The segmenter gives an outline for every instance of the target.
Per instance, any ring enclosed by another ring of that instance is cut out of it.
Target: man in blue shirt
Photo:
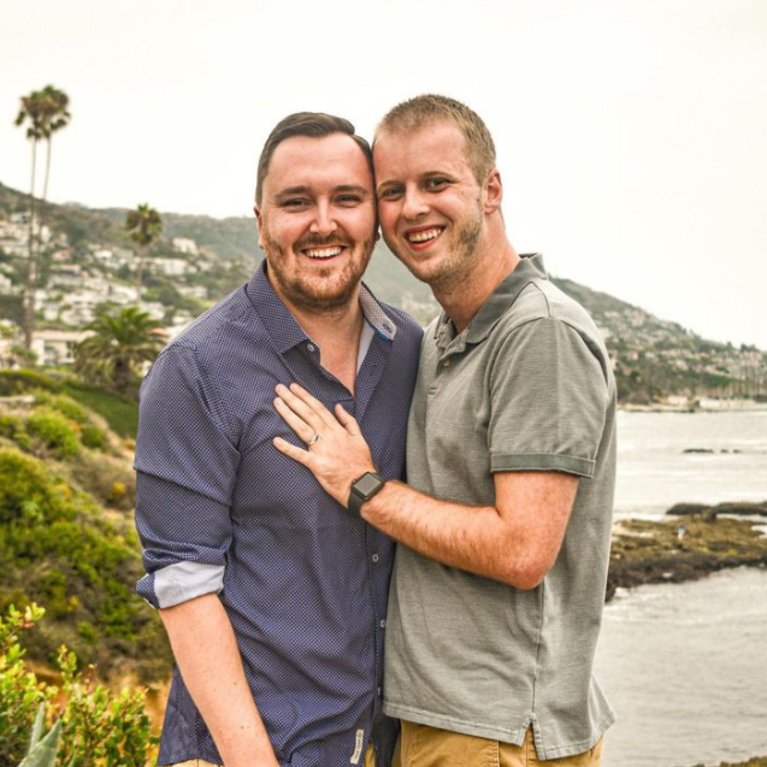
[[[210,763],[236,767],[327,767],[359,764],[388,766],[396,737],[393,722],[383,715],[381,682],[387,594],[393,554],[392,541],[323,493],[309,472],[273,448],[274,437],[297,440],[272,407],[275,384],[299,381],[329,408],[339,404],[359,421],[381,474],[394,479],[403,475],[407,416],[416,375],[421,330],[408,316],[378,302],[360,281],[374,246],[377,224],[370,148],[348,121],[322,114],[298,113],[279,122],[267,141],[259,163],[255,210],[265,261],[250,281],[207,312],[161,353],[142,386],[135,468],[137,472],[137,525],[144,547],[146,573],[137,591],[160,610],[177,662],[162,735],[159,764]]]

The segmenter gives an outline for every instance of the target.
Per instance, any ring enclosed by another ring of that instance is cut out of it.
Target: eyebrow
[[[295,195],[306,194],[311,194],[312,190],[307,185],[296,185],[298,186],[289,187],[281,190],[274,195],[274,199],[279,200]],[[333,193],[355,193],[365,197],[369,194],[369,190],[363,186],[351,184],[342,184],[333,188]]]

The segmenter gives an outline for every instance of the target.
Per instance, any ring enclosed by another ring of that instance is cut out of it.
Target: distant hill
[[[621,400],[625,403],[650,403],[672,395],[691,397],[767,397],[767,354],[751,346],[737,347],[706,340],[676,323],[664,321],[638,307],[565,278],[552,278],[554,283],[579,302],[591,313],[604,335],[613,360]],[[154,256],[179,258],[170,245],[171,237],[192,238],[206,257],[213,259],[219,271],[172,281],[157,280],[149,283],[158,299],[168,305],[169,318],[176,307],[194,314],[202,308],[190,299],[182,301],[177,291],[184,286],[206,285],[209,303],[220,298],[250,274],[262,256],[258,247],[255,220],[248,218],[215,219],[207,216],[163,213],[163,237],[152,249]],[[126,211],[121,209],[96,210],[74,205],[48,205],[44,209],[46,221],[53,230],[65,234],[77,260],[86,265],[95,246],[132,247],[123,227]],[[440,311],[427,286],[417,281],[379,240],[365,279],[381,299],[404,309],[425,324]],[[28,196],[0,184],[0,220],[27,208]],[[19,306],[0,297],[0,313],[18,313]]]

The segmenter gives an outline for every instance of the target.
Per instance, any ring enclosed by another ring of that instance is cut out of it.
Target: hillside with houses
[[[255,221],[245,218],[215,219],[203,216],[162,214],[163,232],[141,255],[127,233],[124,209],[92,210],[82,206],[45,204],[35,219],[34,235],[40,250],[40,273],[36,298],[36,328],[31,345],[37,364],[56,367],[72,365],[74,346],[86,337],[86,328],[100,310],[137,306],[148,314],[167,339],[172,339],[200,313],[249,278],[261,257],[257,244]],[[662,320],[644,310],[571,281],[554,277],[554,282],[588,309],[604,334],[613,362],[622,403],[644,405],[662,403],[672,407],[725,406],[735,401],[767,398],[767,353],[753,347],[711,342],[675,323]],[[19,357],[26,266],[29,253],[30,217],[27,195],[0,185],[0,367],[16,367],[26,362]],[[440,310],[426,286],[416,281],[380,242],[365,278],[379,297],[407,310],[425,324]]]

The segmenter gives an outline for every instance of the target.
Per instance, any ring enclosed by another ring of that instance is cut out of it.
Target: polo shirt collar
[[[267,263],[265,258],[248,283],[246,289],[247,294],[277,349],[281,354],[298,345],[311,340],[306,334],[271,286],[266,275]],[[397,331],[395,325],[363,282],[360,288],[360,304],[365,318],[376,334],[387,341],[393,341]]]
[[[508,276],[500,283],[492,294],[488,297],[475,316],[461,334],[459,343],[461,350],[469,343],[479,343],[487,337],[492,329],[526,286],[535,280],[548,279],[541,254],[521,254],[521,260]],[[439,347],[446,348],[455,337],[455,326],[443,310],[434,334]]]

